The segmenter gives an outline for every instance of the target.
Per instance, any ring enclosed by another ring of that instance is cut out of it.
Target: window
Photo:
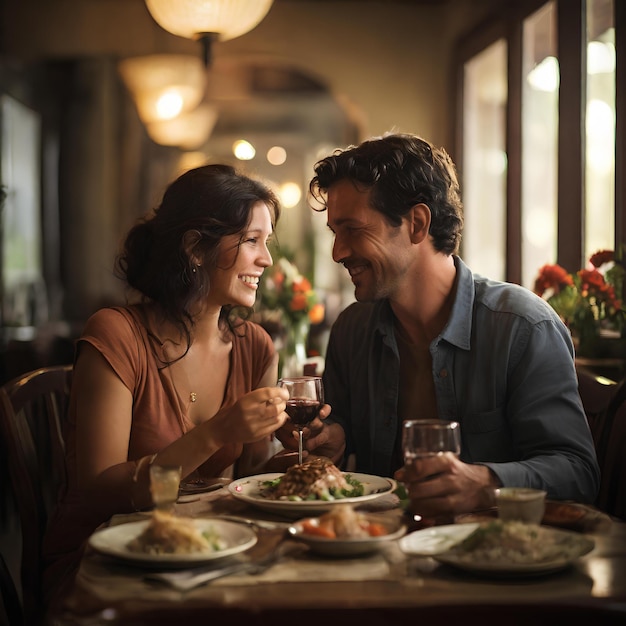
[[[6,326],[29,327],[34,325],[37,293],[43,290],[41,250],[40,159],[40,119],[38,114],[10,96],[3,94],[0,98],[0,115],[2,121],[0,183],[6,193],[3,210],[0,210],[2,239],[1,244],[2,258],[0,264],[2,271],[2,323]]]
[[[615,216],[613,208],[615,204],[615,31],[613,27],[613,0],[587,0],[586,65],[587,82],[585,127],[586,131],[585,174],[585,222],[584,239],[585,259],[600,249],[612,249],[615,235]]]
[[[546,263],[559,263],[569,271],[577,271],[594,251],[620,247],[626,237],[625,207],[626,181],[614,174],[624,168],[625,147],[620,132],[626,113],[618,82],[626,78],[615,58],[626,48],[626,33],[618,27],[625,22],[626,8],[613,0],[519,0],[461,40],[456,51],[456,70],[459,106],[456,150],[466,214],[466,223],[461,254],[470,267],[478,273],[532,287],[539,267]],[[485,86],[496,83],[499,89],[490,92]]]
[[[465,147],[463,155],[463,198],[466,221],[462,241],[463,256],[470,262],[473,271],[497,279],[505,279],[506,209],[506,178],[507,162],[505,146],[507,91],[506,70],[507,47],[504,40],[499,40],[477,55],[465,64],[464,73],[463,143]]]
[[[556,25],[556,11],[552,1],[523,21],[522,49],[521,114],[521,201],[522,226],[521,241],[522,265],[522,285],[532,288],[538,268],[547,263],[554,263],[557,253],[557,179],[559,65],[557,58]]]

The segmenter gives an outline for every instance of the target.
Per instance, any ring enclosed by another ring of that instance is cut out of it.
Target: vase
[[[280,371],[280,376],[298,376],[303,374],[304,364],[307,358],[307,351],[306,347],[310,327],[310,323],[306,315],[303,319],[291,321],[287,327],[284,345],[281,356]]]

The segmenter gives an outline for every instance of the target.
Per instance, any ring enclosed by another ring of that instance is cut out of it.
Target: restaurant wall
[[[115,71],[117,61],[122,57],[158,53],[200,53],[199,43],[166,34],[151,18],[142,0],[4,0],[2,8],[2,63],[41,68],[61,63],[71,67],[71,77],[61,97],[50,84],[42,93],[49,98],[61,98],[66,107],[59,140],[62,152],[58,186],[61,221],[61,281],[64,291],[62,316],[79,322],[104,303],[122,300],[121,286],[112,275],[112,262],[119,240],[135,217],[152,207],[173,160],[172,151],[154,145],[146,136]],[[453,44],[458,35],[480,21],[494,2],[490,0],[450,0],[446,2],[375,2],[296,0],[276,0],[267,17],[250,34],[215,45],[215,58],[247,58],[290,65],[322,82],[359,129],[362,138],[392,130],[420,133],[437,144],[450,147],[453,109],[450,69]]]

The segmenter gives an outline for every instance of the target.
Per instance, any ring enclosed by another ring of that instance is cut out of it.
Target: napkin
[[[275,559],[273,558],[263,562],[243,561],[231,562],[230,564],[220,567],[208,567],[177,571],[159,572],[149,573],[143,576],[143,580],[148,581],[161,582],[169,585],[179,591],[186,591],[220,578],[238,573],[243,574],[256,574],[261,572],[270,567]]]

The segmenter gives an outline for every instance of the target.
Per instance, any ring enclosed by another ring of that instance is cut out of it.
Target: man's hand
[[[432,457],[415,459],[412,463],[395,472],[394,478],[405,485],[410,501],[409,508],[411,512],[425,518],[433,518],[450,517],[460,513],[465,513],[487,508],[493,504],[493,490],[498,486],[496,478],[486,466],[462,463],[454,454],[448,452]]]
[[[345,434],[342,427],[337,424],[328,424],[324,421],[331,411],[331,406],[325,403],[320,410],[318,416],[303,429],[303,459],[310,455],[319,456],[324,456],[331,459],[336,465],[341,462],[345,448]],[[275,431],[275,435],[287,451],[298,450],[298,434],[291,421],[287,420],[279,430]],[[297,463],[297,453],[295,459]]]

